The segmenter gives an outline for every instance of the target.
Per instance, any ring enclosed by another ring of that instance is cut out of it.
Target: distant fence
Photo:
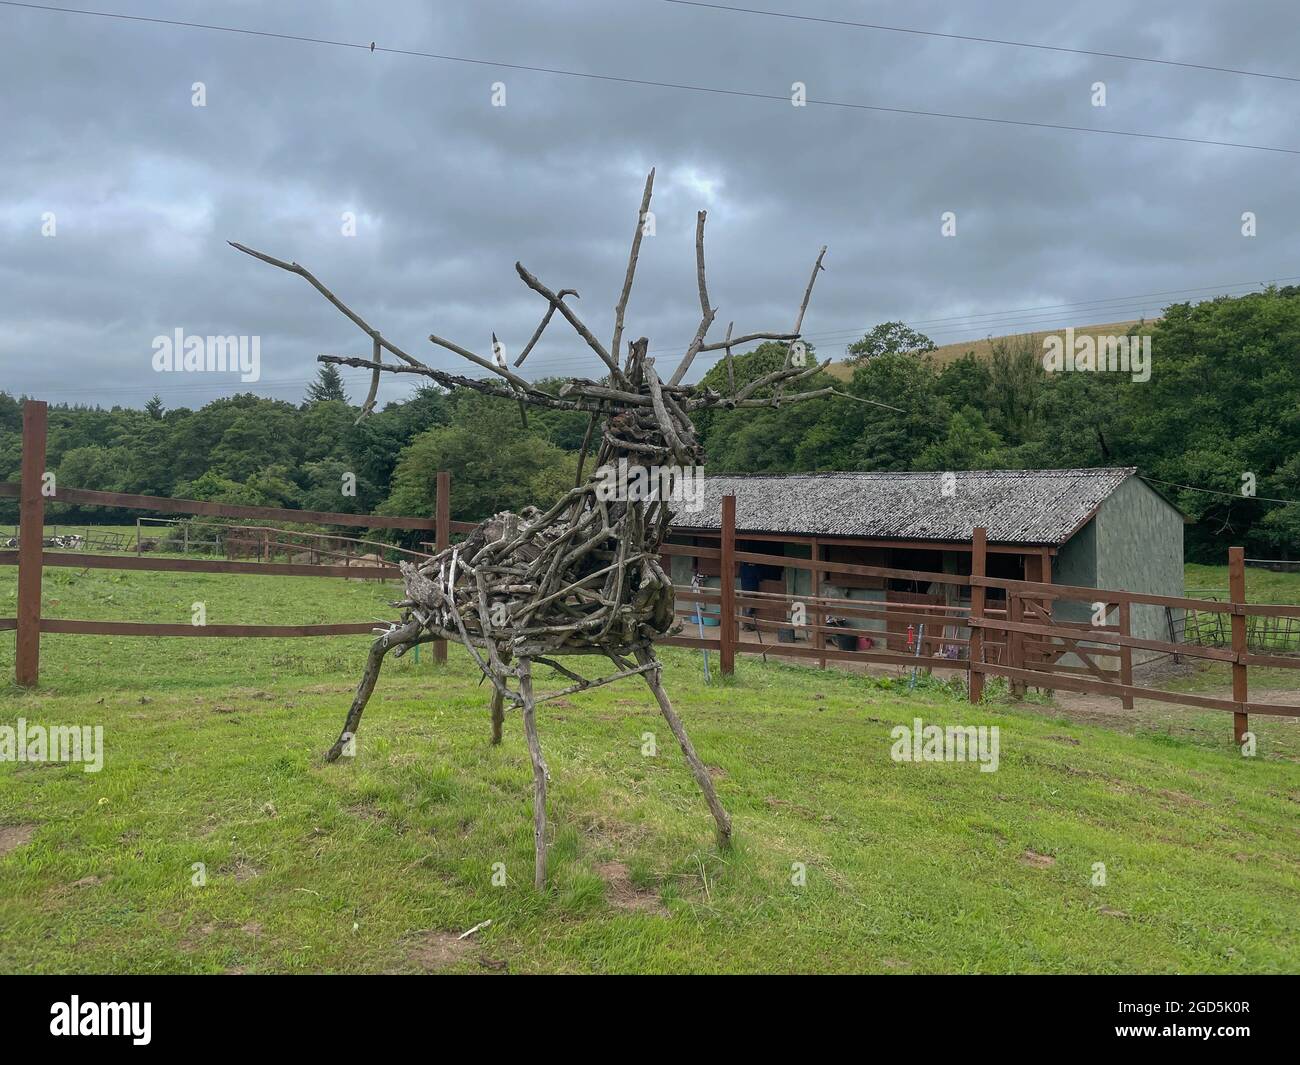
[[[42,577],[45,566],[93,569],[390,579],[396,574],[392,565],[329,565],[164,557],[152,554],[110,554],[46,551],[43,542],[46,502],[94,505],[167,513],[358,527],[433,531],[437,548],[449,545],[451,533],[472,531],[474,524],[450,521],[450,474],[438,473],[435,517],[365,515],[259,507],[52,486],[47,496],[42,490],[46,471],[47,409],[45,402],[28,400],[24,403],[21,481],[0,483],[0,497],[17,497],[21,503],[17,549],[0,550],[0,565],[18,565],[17,617],[0,619],[0,630],[17,629],[16,680],[20,686],[35,686],[39,679],[40,634],[45,633],[204,637],[301,637],[370,633],[375,622],[292,625],[203,625],[61,619],[42,617]],[[433,643],[435,660],[446,661],[446,642]]]
[[[660,642],[718,652],[723,674],[733,673],[736,653],[769,654],[828,661],[966,671],[971,703],[981,700],[985,676],[1002,676],[1018,695],[1030,687],[1114,696],[1128,709],[1137,698],[1233,712],[1235,737],[1242,742],[1250,713],[1300,717],[1300,706],[1255,702],[1248,698],[1248,667],[1300,668],[1300,658],[1249,651],[1246,626],[1269,619],[1300,619],[1300,605],[1249,604],[1246,600],[1244,550],[1229,549],[1229,598],[1225,602],[986,576],[987,534],[981,527],[973,531],[970,575],[910,570],[736,551],[735,497],[723,497],[719,547],[664,544],[662,554],[691,557],[719,564],[720,589],[701,590],[677,586],[677,614],[691,635],[677,635]],[[1138,686],[1133,683],[1133,652],[1137,650],[1222,662],[1231,666],[1231,699]],[[1226,617],[1227,647],[1153,639],[1132,635],[1132,607],[1140,605]],[[852,600],[820,596],[822,578],[835,574],[902,581],[954,589],[941,603]],[[811,570],[813,595],[737,591],[737,562]],[[1054,604],[1076,600],[1103,625],[1054,618]],[[829,618],[867,618],[885,622],[883,632],[828,625]],[[848,649],[835,645],[848,636],[883,637],[884,648]],[[771,642],[763,637],[784,629],[811,636],[809,643]],[[700,618],[707,607],[717,624],[704,629]],[[753,641],[738,638],[742,624],[755,633]],[[1066,664],[1067,656],[1082,664]]]

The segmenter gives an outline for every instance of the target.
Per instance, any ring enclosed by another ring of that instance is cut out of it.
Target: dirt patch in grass
[[[595,867],[595,871],[606,884],[606,899],[615,908],[629,911],[650,913],[662,916],[668,916],[669,912],[656,892],[637,888],[632,882],[629,869],[624,863],[616,861],[600,862]]]
[[[32,822],[14,825],[0,825],[0,858],[17,848],[26,844],[31,840],[38,826]]]
[[[1207,808],[1210,804],[1179,791],[1168,789],[1160,789],[1158,794],[1178,805],[1185,806],[1193,806],[1203,808]]]
[[[216,924],[209,922],[190,930],[178,943],[179,949],[186,953],[192,953],[202,945],[202,940],[212,935],[216,930]]]
[[[253,879],[260,875],[261,870],[251,862],[239,857],[234,862],[219,868],[219,873],[223,875],[231,875],[237,883],[243,883]]]
[[[365,803],[359,803],[348,807],[347,810],[350,814],[367,821],[377,822],[385,820],[385,815],[383,811],[372,805]]]
[[[1055,865],[1056,859],[1048,855],[1040,854],[1027,848],[1020,857],[1021,863],[1029,867],[1041,869],[1049,868]]]
[[[604,815],[597,814],[584,817],[582,831],[592,846],[598,850],[619,852],[629,846],[636,846],[646,838],[647,830],[642,826],[632,825]]]
[[[431,930],[418,933],[408,953],[409,959],[423,971],[430,972],[441,970],[457,963],[469,954],[473,946],[470,940],[460,938],[458,933]]]

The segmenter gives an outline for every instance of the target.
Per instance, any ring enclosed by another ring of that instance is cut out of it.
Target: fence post
[[[1235,609],[1231,616],[1231,646],[1235,656],[1232,668],[1232,701],[1244,704],[1248,698],[1247,669],[1244,659],[1247,652],[1247,617]],[[1246,603],[1246,592],[1243,547],[1229,547],[1229,597],[1234,609]],[[1245,742],[1245,734],[1248,729],[1248,715],[1243,712],[1234,712],[1234,740],[1239,745]]]
[[[1008,663],[1012,668],[1024,668],[1024,634],[1008,629],[1006,642]],[[1023,600],[1020,593],[1010,588],[1007,594],[1007,620],[1012,623],[1021,623],[1024,618]],[[1010,686],[1011,694],[1016,698],[1021,698],[1027,693],[1027,684],[1019,680],[1013,680]]]
[[[815,567],[810,571],[811,587],[811,599],[815,614],[813,640],[816,647],[824,650],[827,635],[823,629],[827,615],[821,600],[822,592],[822,583],[825,571]],[[813,562],[821,562],[821,542],[814,536],[811,546],[811,557]],[[828,659],[821,656],[817,661],[820,669],[827,669]]]
[[[735,495],[724,495],[722,499],[720,589],[720,668],[723,675],[734,674],[734,659],[737,627],[735,597]]]
[[[983,648],[983,629],[973,624],[970,628],[969,650],[969,680],[968,684],[969,700],[972,704],[978,704],[982,700],[983,684],[983,674],[979,671]],[[971,568],[971,576],[981,578],[985,577],[986,563],[986,528],[980,527],[973,530]],[[983,621],[985,605],[985,587],[971,583],[971,620]]]
[[[42,491],[46,459],[47,407],[43,401],[28,400],[24,402],[21,469],[16,650],[16,681],[19,686],[35,687],[39,679],[39,662],[43,553],[44,501]]]
[[[436,494],[435,551],[440,552],[450,546],[450,471],[439,471],[437,475]],[[439,640],[432,643],[434,663],[447,663],[447,641]]]
[[[1120,645],[1119,650],[1120,683],[1131,688],[1133,683],[1132,660],[1132,646]],[[1118,624],[1120,636],[1131,637],[1131,603],[1125,599],[1118,604]],[[1125,693],[1121,697],[1122,709],[1133,709],[1134,701],[1131,694]]]

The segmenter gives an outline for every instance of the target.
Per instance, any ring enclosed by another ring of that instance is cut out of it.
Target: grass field
[[[103,725],[106,756],[99,774],[74,764],[0,763],[0,970],[31,972],[721,972],[1296,972],[1300,962],[1300,725],[1256,718],[1260,754],[1246,759],[1231,744],[1230,715],[1169,708],[1120,730],[1081,722],[1045,702],[964,704],[954,689],[741,659],[734,683],[705,685],[698,653],[668,650],[666,682],[735,822],[735,848],[717,851],[708,812],[646,688],[633,680],[543,707],[538,718],[551,778],[551,882],[544,895],[532,889],[531,772],[518,718],[509,714],[502,746],[488,745],[487,694],[460,650],[441,668],[428,655],[389,662],[359,735],[357,757],[327,767],[320,756],[339,732],[367,639],[245,640],[47,636],[42,642],[42,688],[30,693],[12,688],[14,634],[0,632],[0,723]],[[349,621],[389,617],[395,586],[336,580],[47,569],[44,610],[52,616],[188,622],[193,602],[204,601],[209,622]],[[889,730],[919,717],[927,723],[998,725],[1001,767],[985,774],[973,763],[894,763]],[[0,617],[14,614],[14,568],[0,573]],[[642,754],[645,733],[657,739],[657,757]],[[490,918],[492,925],[462,941],[458,934]],[[1105,863],[1106,885],[1093,886],[1096,862]]]

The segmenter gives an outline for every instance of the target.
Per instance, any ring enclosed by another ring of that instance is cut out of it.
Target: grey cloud
[[[657,236],[645,246],[627,329],[666,351],[687,343],[697,323],[692,241],[695,210],[707,208],[711,298],[739,330],[789,325],[818,246],[831,246],[805,329],[828,354],[884,318],[926,319],[1295,274],[1295,156],[821,107],[613,83],[161,26],[0,7],[6,59],[0,71],[0,388],[60,401],[140,403],[157,390],[169,405],[195,405],[242,388],[237,382],[152,373],[149,340],[169,331],[263,336],[263,393],[298,400],[321,352],[364,354],[366,340],[303,283],[228,249],[230,238],[303,263],[407,349],[442,367],[453,363],[423,338],[432,330],[486,353],[493,329],[516,351],[545,308],[513,275],[517,258],[553,287],[579,288],[584,318],[607,338],[645,169],[656,165]],[[785,94],[796,79],[816,98],[1300,147],[1295,83],[833,27],[634,0],[538,5],[527,0],[402,2],[377,7],[336,3],[168,4],[167,17],[647,79]],[[1291,6],[1107,2],[1066,9],[1026,3],[872,5],[873,21],[1289,72],[1298,41]],[[597,372],[581,342],[555,329],[529,363],[533,372]],[[980,336],[984,328],[970,322],[935,325],[939,342]],[[814,13],[862,19],[863,5],[820,0]],[[1242,239],[1239,218],[1246,209],[1259,214],[1259,237]],[[957,212],[958,238],[940,238],[939,215]],[[489,106],[490,84],[506,83],[508,107]],[[155,16],[156,6],[119,0],[115,10]],[[189,106],[193,81],[207,84],[208,107]],[[58,237],[40,236],[42,212],[57,213]],[[358,236],[340,236],[342,212],[357,212]],[[1092,108],[1089,89],[1105,80],[1109,106]],[[384,399],[407,393],[411,380],[385,382]],[[1158,310],[1157,298],[1114,317]],[[1108,319],[1063,312],[1061,323]]]

